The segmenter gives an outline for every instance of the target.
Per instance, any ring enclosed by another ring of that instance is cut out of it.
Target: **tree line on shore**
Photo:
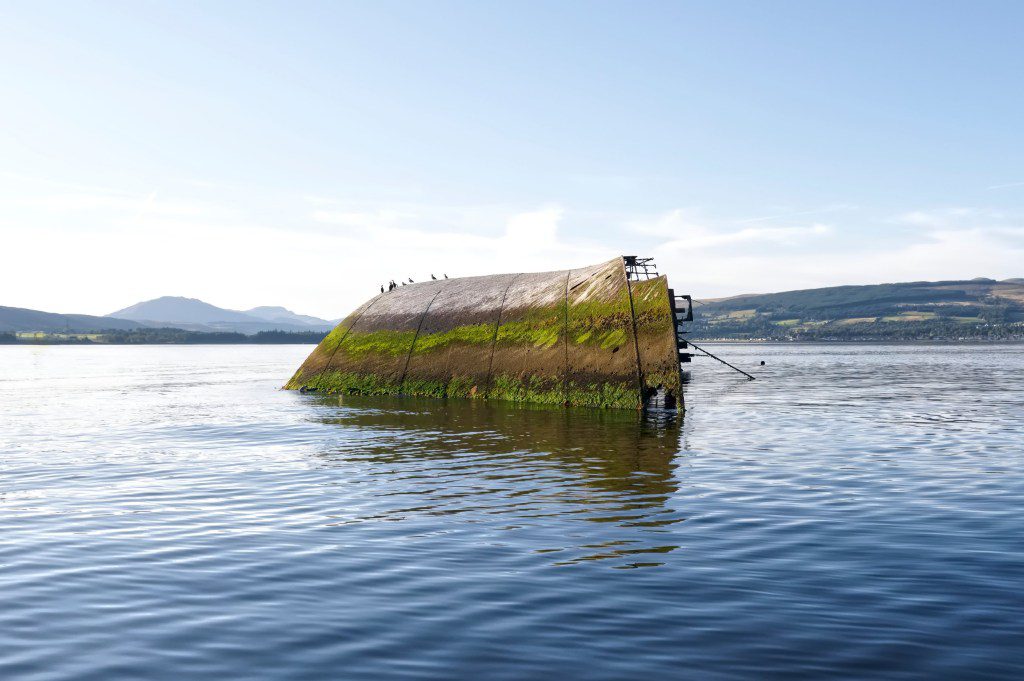
[[[806,323],[792,326],[761,319],[733,323],[695,324],[691,330],[694,338],[733,340],[870,342],[953,341],[1024,341],[1024,323],[963,323],[940,319],[913,321],[883,321]]]
[[[129,330],[106,330],[93,333],[26,334],[0,333],[0,344],[74,344],[78,345],[103,344],[133,345],[138,344],[315,344],[320,342],[326,334],[320,331],[261,331],[251,335],[234,332],[202,332],[173,328],[141,328]]]
[[[795,341],[1024,341],[1024,282],[1013,280],[976,279],[961,281],[923,282],[830,287],[766,294],[753,294],[715,300],[698,301],[691,330],[694,338],[739,340],[747,339]]]

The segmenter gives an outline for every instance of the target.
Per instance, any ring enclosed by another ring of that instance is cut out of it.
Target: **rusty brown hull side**
[[[645,281],[630,282],[633,303],[640,371],[646,389],[660,388],[682,404],[682,389],[674,322],[666,277],[662,276]]]
[[[510,274],[490,277],[469,277],[447,281],[425,315],[410,358],[402,390],[406,394],[440,397],[469,397],[482,396],[486,387],[490,354],[505,291],[516,275]]]
[[[375,297],[361,305],[354,311],[344,318],[318,345],[302,364],[285,387],[289,388],[312,387],[318,382],[320,377],[327,369],[345,337],[364,312],[378,301],[379,297]]]
[[[567,301],[567,394],[569,403],[588,406],[613,406],[638,408],[641,404],[641,378],[639,374],[628,287],[621,258],[600,265],[570,271]]]
[[[285,387],[360,394],[402,394],[441,397],[470,397],[527,402],[638,409],[650,387],[662,387],[679,395],[679,369],[666,278],[628,282],[621,257],[594,266],[558,272],[509,274],[425,282],[404,287],[376,296],[347,317],[312,353]]]
[[[522,273],[508,287],[501,315],[501,321],[493,344],[489,379],[486,394],[489,399],[558,404],[565,402],[564,387],[566,371],[565,359],[566,355],[564,335],[566,272]]]

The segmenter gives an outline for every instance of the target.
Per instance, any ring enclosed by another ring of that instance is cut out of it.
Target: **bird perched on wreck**
[[[386,291],[384,291],[384,287],[382,284],[380,287],[380,291],[382,294]]]
[[[444,277],[444,279],[448,279],[449,278],[447,274],[445,272]]]
[[[430,276],[432,280],[437,280],[436,276],[435,276],[431,273],[431,275]]]
[[[408,283],[414,283],[414,281],[411,277],[408,279]]]

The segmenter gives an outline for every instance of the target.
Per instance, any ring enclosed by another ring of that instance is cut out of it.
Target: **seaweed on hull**
[[[584,268],[542,273],[516,273],[426,281],[383,292],[358,307],[324,338],[284,387],[329,393],[445,397],[633,409],[643,408],[656,393],[667,404],[681,406],[680,357],[673,298],[665,276],[637,274],[632,255]]]

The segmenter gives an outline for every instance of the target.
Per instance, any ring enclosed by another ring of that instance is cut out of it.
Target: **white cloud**
[[[1024,276],[1024,221],[1001,212],[969,208],[909,211],[893,221],[914,226],[910,241],[900,244],[894,239],[859,239],[854,242],[840,238],[840,231],[819,226],[731,232],[691,226],[681,229],[686,238],[668,239],[653,249],[662,271],[676,273],[676,288],[687,288],[699,296],[712,297],[748,292],[765,292],[836,285],[878,283],[917,280],[967,279],[983,276],[999,279]],[[730,246],[749,241],[773,245],[760,251],[738,250]]]
[[[501,272],[561,269],[599,262],[624,252],[655,256],[678,290],[705,297],[854,283],[1024,275],[1024,220],[998,211],[964,207],[913,211],[875,221],[875,227],[909,226],[900,237],[865,238],[863,230],[816,222],[771,224],[714,220],[694,210],[679,209],[653,216],[602,216],[549,205],[529,209],[494,206],[383,205],[349,204],[328,198],[268,197],[257,204],[205,199],[159,190],[135,193],[62,187],[49,192],[0,191],[0,238],[9,256],[0,270],[1,304],[57,311],[100,314],[160,295],[185,295],[237,310],[263,304],[282,304],[303,313],[340,318],[391,279],[428,279],[430,274],[460,276]]]
[[[853,210],[856,206],[849,204],[835,204],[824,207],[811,210],[793,211],[770,215],[744,219],[736,221],[736,224],[743,224],[773,221],[783,219],[790,219],[796,217],[803,217],[809,215],[818,215],[822,214]]]
[[[426,280],[431,274],[457,276],[509,271],[534,271],[584,265],[615,255],[605,248],[560,238],[563,209],[550,205],[529,211],[484,210],[477,208],[465,211],[434,206],[347,210],[333,205],[295,206],[277,211],[289,215],[287,224],[277,225],[255,205],[250,212],[215,203],[167,198],[156,192],[140,195],[100,191],[93,193],[72,193],[0,198],[0,236],[7,252],[46,256],[9,258],[0,272],[0,289],[6,293],[0,304],[56,311],[103,314],[142,300],[165,295],[185,295],[237,310],[263,304],[281,304],[301,312],[334,318],[344,315],[392,278]],[[466,225],[467,214],[473,215],[474,228]]]
[[[697,218],[693,212],[682,210],[675,210],[655,218],[629,223],[632,230],[640,234],[668,238],[656,247],[662,252],[689,251],[756,242],[795,245],[805,238],[826,235],[832,231],[830,226],[817,223],[806,226],[776,227],[745,227],[736,229],[723,225],[710,226]]]
[[[938,209],[925,209],[909,211],[893,217],[891,222],[930,229],[957,225],[962,226],[968,223],[979,222],[988,222],[995,220],[1002,219],[1003,215],[997,212],[980,210],[976,208],[964,207],[951,207]]]
[[[995,190],[1007,188],[1020,187],[1024,187],[1024,181],[1020,181],[1016,182],[1013,182],[993,185],[986,188],[988,190]]]
[[[416,219],[416,213],[385,209],[374,211],[351,211],[317,210],[312,213],[311,217],[316,222],[332,224],[360,229],[373,229],[387,227],[395,227],[405,220]]]
[[[677,238],[662,244],[659,248],[665,251],[677,250],[708,249],[719,247],[758,242],[788,245],[795,245],[805,238],[826,235],[833,231],[830,226],[822,224],[815,224],[805,227],[748,228],[724,232],[698,228],[682,231]]]
[[[519,214],[511,217],[508,221],[504,237],[504,246],[532,251],[541,248],[558,248],[558,227],[563,215],[562,209],[557,207],[549,207],[540,210]]]

